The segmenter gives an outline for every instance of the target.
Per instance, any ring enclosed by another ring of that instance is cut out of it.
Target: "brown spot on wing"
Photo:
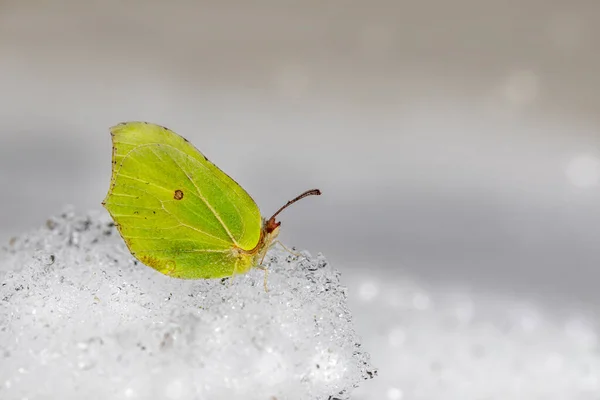
[[[174,191],[174,199],[177,200],[181,200],[183,198],[184,194],[182,190],[178,189]]]
[[[158,269],[161,265],[162,264],[158,258],[146,255],[144,255],[139,257],[139,260],[144,264],[148,266],[153,268]]]
[[[176,261],[172,260],[159,259],[159,258],[147,255],[143,255],[138,258],[142,263],[166,275],[171,276],[175,272],[176,268]]]

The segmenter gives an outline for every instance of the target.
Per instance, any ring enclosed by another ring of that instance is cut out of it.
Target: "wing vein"
[[[180,250],[176,250],[165,248],[167,249],[160,249],[142,250],[139,252],[146,253],[160,253],[158,252],[167,253],[172,253],[170,252],[179,253],[205,253],[203,252],[210,253],[225,253],[231,251],[228,249],[198,249]]]
[[[189,228],[197,232],[207,236],[218,240],[228,245],[230,245],[228,242],[219,237],[212,235],[193,226],[184,223],[176,216],[169,211],[164,207],[164,202],[160,199],[151,193],[140,188],[133,186],[127,186],[145,193],[150,196],[156,199],[161,205],[162,210],[168,215],[169,215],[182,226]],[[128,215],[121,215],[119,216],[132,217],[138,217],[140,216]],[[110,214],[114,216],[116,214]]]
[[[164,186],[151,182],[142,180],[136,177],[135,177],[121,173],[119,171],[118,175],[124,178],[125,178],[140,182],[144,184],[151,185],[162,189],[166,191],[169,191],[169,189]]]
[[[206,160],[205,162],[198,161],[200,165],[204,168],[213,176],[217,179],[226,187],[228,187],[228,182],[223,178],[226,177],[232,181],[237,184],[233,179],[228,176],[222,171],[215,166],[215,167],[223,176],[211,170],[205,163],[207,163],[214,165],[210,161]],[[246,230],[246,225],[241,213],[235,202],[231,202],[238,215],[240,222],[242,226],[242,231],[240,235],[240,239],[244,237]],[[231,191],[243,202],[244,200],[235,188]],[[228,231],[229,234],[235,242],[230,232]],[[228,228],[223,225],[226,230]],[[190,177],[187,178],[191,181]],[[180,165],[176,163],[178,166]]]
[[[190,176],[186,170],[182,168],[182,166],[172,157],[167,153],[166,153],[173,162],[185,175],[189,181],[195,188],[198,196],[205,204],[210,210],[226,232],[234,244],[237,246],[239,245],[225,224],[221,217],[212,206],[206,199],[202,194],[198,186]],[[162,160],[162,158],[155,152],[153,148],[151,148],[153,152],[158,158]]]
[[[122,193],[111,193],[111,195],[121,197],[137,197],[132,195]]]

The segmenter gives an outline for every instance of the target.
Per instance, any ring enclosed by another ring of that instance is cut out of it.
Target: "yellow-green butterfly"
[[[109,212],[132,255],[144,264],[172,277],[191,279],[221,278],[245,273],[253,267],[264,269],[261,264],[270,246],[276,243],[280,223],[274,218],[286,207],[307,196],[322,194],[318,189],[309,190],[287,203],[268,219],[262,218],[257,204],[242,187],[212,163],[187,140],[167,128],[146,122],[126,122],[110,128],[113,146],[111,184],[107,195],[102,204]]]

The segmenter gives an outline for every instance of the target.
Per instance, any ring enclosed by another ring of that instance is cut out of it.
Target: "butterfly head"
[[[266,233],[270,235],[274,233],[274,232],[278,232],[281,222],[275,220],[275,217],[271,217],[270,219],[265,222],[265,229]]]
[[[322,193],[317,189],[314,189],[307,191],[288,202],[283,206],[268,219],[263,219],[263,224],[259,242],[255,248],[249,252],[255,254],[256,259],[255,259],[258,264],[262,264],[267,251],[275,240],[279,233],[281,222],[276,220],[277,215],[286,208],[297,201],[305,197],[312,195],[319,195]]]

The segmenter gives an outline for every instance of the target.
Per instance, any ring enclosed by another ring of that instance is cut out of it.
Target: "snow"
[[[167,277],[135,261],[105,213],[81,215],[69,211],[50,219],[43,228],[12,240],[0,254],[0,398],[5,399],[259,399],[264,400],[349,398],[352,389],[378,372],[370,365],[368,354],[362,351],[346,303],[346,289],[339,284],[339,274],[322,255],[295,257],[281,249],[269,252],[268,293],[263,288],[264,273],[258,269],[232,279],[187,281]]]
[[[474,400],[536,399],[553,400],[596,400],[600,398],[600,358],[597,320],[593,312],[568,304],[544,304],[538,299],[525,299],[526,294],[485,292],[444,284],[439,285],[394,277],[373,277],[371,273],[368,291],[378,293],[377,297],[357,298],[350,296],[354,316],[364,342],[380,372],[377,378],[360,386],[352,395],[352,400],[418,400],[441,399]],[[350,293],[360,292],[360,284],[349,284]]]

